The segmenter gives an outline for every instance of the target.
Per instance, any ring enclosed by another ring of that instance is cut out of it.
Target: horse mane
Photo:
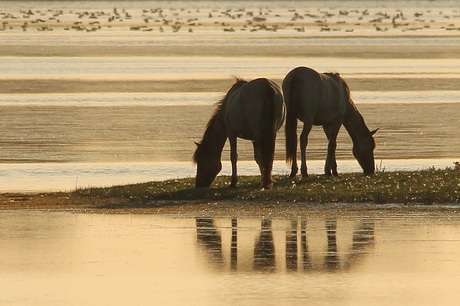
[[[227,94],[214,104],[214,110],[212,114],[210,119],[207,124],[205,130],[203,137],[200,143],[197,143],[197,148],[193,156],[193,162],[197,164],[200,155],[203,149],[201,151],[200,148],[204,147],[200,144],[207,143],[211,132],[214,127],[215,122],[216,122],[224,104],[227,100],[229,96],[234,90],[248,82],[243,79],[235,76],[234,78],[235,82],[228,91]]]
[[[351,94],[350,89],[346,81],[342,78],[340,74],[336,72],[330,72],[325,74],[331,77],[336,81],[342,84],[343,88],[345,89],[346,97],[350,102],[352,102],[351,98]]]
[[[202,139],[200,143],[196,143],[197,147],[194,153],[193,158],[193,162],[198,164],[199,158],[202,155],[203,149],[202,143],[207,143],[209,138],[210,133],[213,128],[221,109],[222,104],[224,100],[224,98],[216,103],[215,104],[215,108],[213,113],[211,117],[206,126],[204,134]]]
[[[347,117],[354,113],[354,118],[359,120],[362,126],[364,126],[369,132],[369,130],[366,125],[363,117],[359,111],[358,110],[354,102],[351,97],[351,92],[349,87],[346,81],[341,77],[339,73],[328,73],[328,75],[332,77],[337,81],[341,83],[345,91],[346,98],[348,103],[346,112],[345,117]]]
[[[351,98],[351,92],[349,87],[346,81],[341,77],[339,73],[335,72],[328,72],[330,73],[325,73],[329,76],[341,84],[342,84],[343,88],[345,91],[345,97],[350,107],[347,107],[347,113],[350,111],[354,110],[354,111],[359,113],[352,99]]]

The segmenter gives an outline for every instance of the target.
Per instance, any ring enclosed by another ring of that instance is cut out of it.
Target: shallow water
[[[71,191],[78,188],[97,187],[102,187],[182,178],[195,177],[196,167],[190,162],[133,162],[131,163],[38,163],[16,164],[3,164],[0,171],[0,192],[37,192],[60,191]],[[398,159],[394,160],[385,160],[377,161],[377,166],[380,171],[412,171],[426,169],[432,167],[439,169],[450,168],[454,167],[452,159]],[[238,166],[238,175],[257,175],[259,170],[255,161],[239,161]],[[340,173],[361,172],[361,168],[356,160],[338,160]],[[308,163],[310,174],[323,174],[324,161],[314,160]],[[288,175],[291,171],[283,161],[275,161],[273,175]],[[220,175],[231,176],[231,166],[229,161],[224,161]]]
[[[61,189],[71,190],[76,187],[103,186],[194,176],[195,169],[191,159],[195,148],[194,141],[199,141],[213,108],[212,103],[217,99],[216,94],[165,93],[161,94],[140,94],[137,102],[129,102],[131,96],[126,94],[90,94],[54,95],[49,102],[46,95],[12,95],[13,102],[0,99],[0,126],[3,131],[0,159],[3,163],[0,170],[0,191],[45,191]],[[358,93],[356,99],[365,100],[357,105],[371,128],[380,127],[376,136],[377,148],[375,153],[376,165],[382,170],[417,170],[432,167],[451,167],[458,158],[460,135],[454,127],[459,125],[460,102],[438,103],[437,98],[458,99],[455,93],[445,92],[440,96],[435,93],[412,92],[399,95],[393,92],[374,92]],[[326,153],[327,141],[321,128],[315,127],[311,134],[308,148],[311,173],[321,173]],[[337,153],[340,172],[360,172],[359,165],[353,160],[351,140],[343,128],[339,135]],[[252,147],[249,141],[239,141],[239,173],[257,175],[258,171],[253,158]],[[277,136],[275,174],[288,174],[284,159],[284,134],[281,129]],[[229,147],[225,146],[223,154],[225,165],[222,174],[228,174]],[[387,103],[397,96],[402,103]],[[409,103],[413,99],[418,99],[418,103]],[[402,102],[405,96],[407,103]]]
[[[139,182],[161,179],[194,176],[194,168],[191,162],[195,141],[199,141],[212,110],[212,103],[220,99],[235,75],[245,78],[270,77],[280,82],[289,70],[303,64],[319,71],[339,71],[351,86],[352,96],[370,129],[380,128],[377,136],[376,164],[386,171],[404,169],[414,170],[431,167],[448,167],[459,158],[460,92],[456,85],[460,76],[460,61],[457,52],[439,52],[459,46],[458,32],[460,16],[456,1],[346,1],[287,1],[257,1],[249,3],[241,1],[116,1],[116,7],[112,1],[3,1],[0,6],[5,22],[1,32],[0,47],[7,52],[0,59],[2,69],[0,95],[0,191],[43,191]],[[320,174],[326,152],[326,140],[320,128],[313,128],[309,144],[310,170]],[[351,141],[342,128],[338,142],[339,172],[359,171],[351,153]],[[250,142],[239,141],[240,174],[257,174]],[[278,133],[275,169],[276,174],[287,173],[283,154],[284,132]],[[279,31],[254,31],[254,17],[265,17],[268,27],[279,24]],[[293,53],[258,56],[258,46],[269,49],[297,48]],[[77,22],[86,25],[96,21],[102,28],[89,32],[65,28]],[[372,20],[386,15],[397,18],[402,12],[406,25],[393,26],[386,16],[381,23]],[[297,51],[313,45],[325,52],[311,54]],[[385,55],[376,51],[389,46],[402,50]],[[228,146],[223,153],[225,164],[223,174],[228,174]],[[131,26],[148,25],[149,31],[132,31]],[[316,21],[329,25],[332,31],[321,31]],[[107,18],[116,13],[124,15],[114,23]],[[425,49],[437,52],[442,58],[421,52],[413,53]],[[177,22],[183,26],[179,32],[173,32],[171,25]],[[331,46],[331,50],[345,50],[344,54],[330,53],[324,46]],[[222,29],[232,26],[238,30],[229,33]],[[389,29],[377,32],[376,24]],[[299,26],[305,26],[305,32],[297,32]],[[166,51],[174,47],[175,54]],[[123,49],[121,54],[110,52]],[[53,29],[43,31],[44,25]]]
[[[456,212],[434,213],[392,214],[384,210],[380,216],[374,217],[361,213],[348,217],[314,215],[304,218],[223,218],[146,216],[132,215],[97,215],[20,211],[0,211],[0,233],[3,245],[0,251],[0,284],[3,290],[0,300],[1,305],[60,305],[105,304],[118,305],[135,304],[190,305],[258,305],[262,304],[317,305],[408,305],[455,305],[460,294],[456,287],[460,278],[460,220]]]

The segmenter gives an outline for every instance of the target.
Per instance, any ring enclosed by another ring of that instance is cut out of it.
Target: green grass
[[[225,200],[248,201],[295,202],[330,203],[338,202],[345,203],[374,203],[379,204],[388,203],[447,204],[459,204],[460,192],[460,170],[457,166],[452,169],[448,168],[443,170],[432,169],[409,172],[381,172],[371,177],[366,177],[358,173],[351,173],[332,178],[321,175],[312,175],[305,179],[295,182],[285,177],[275,176],[274,189],[267,191],[262,191],[259,186],[259,176],[245,176],[239,177],[238,188],[227,188],[230,178],[225,176],[218,176],[210,189],[194,189],[194,178],[189,178],[102,188],[88,188],[75,190],[74,194],[80,197],[88,197],[107,198],[114,197],[149,201],[218,201]]]

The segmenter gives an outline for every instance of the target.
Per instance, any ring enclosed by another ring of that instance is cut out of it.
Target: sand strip
[[[224,92],[232,83],[230,75],[228,78],[220,79],[210,79],[200,80],[196,79],[184,80],[86,80],[70,79],[66,80],[48,79],[12,79],[0,80],[0,94],[12,94],[53,93],[87,93],[92,92],[96,93],[105,92],[130,93],[153,92]],[[458,90],[458,82],[450,78],[424,78],[420,77],[408,78],[348,78],[344,77],[353,91],[413,91],[436,90],[450,90],[454,91]],[[274,79],[280,85],[283,79]]]
[[[46,56],[50,57],[59,56],[69,57],[76,56],[149,56],[210,56],[233,57],[249,56],[256,57],[264,56],[283,57],[332,57],[355,58],[409,58],[413,59],[454,58],[460,58],[460,45],[418,45],[368,45],[364,46],[348,45],[309,45],[307,39],[304,45],[250,45],[192,45],[173,45],[167,46],[155,45],[151,46],[79,45],[0,45],[0,55],[5,56],[26,56],[31,57]]]

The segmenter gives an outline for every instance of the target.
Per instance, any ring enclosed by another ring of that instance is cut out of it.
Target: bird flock
[[[90,32],[116,30],[168,33],[194,33],[215,31],[228,33],[233,32],[338,32],[349,33],[362,31],[393,32],[423,31],[428,29],[442,31],[460,31],[460,10],[451,9],[446,11],[425,9],[421,10],[409,10],[393,9],[386,11],[375,9],[298,9],[294,8],[276,9],[265,8],[251,9],[244,8],[234,9],[196,9],[174,8],[124,9],[114,8],[109,10],[62,10],[58,9],[40,10],[29,9],[12,12],[0,11],[1,26],[0,32],[61,31],[81,31]]]

